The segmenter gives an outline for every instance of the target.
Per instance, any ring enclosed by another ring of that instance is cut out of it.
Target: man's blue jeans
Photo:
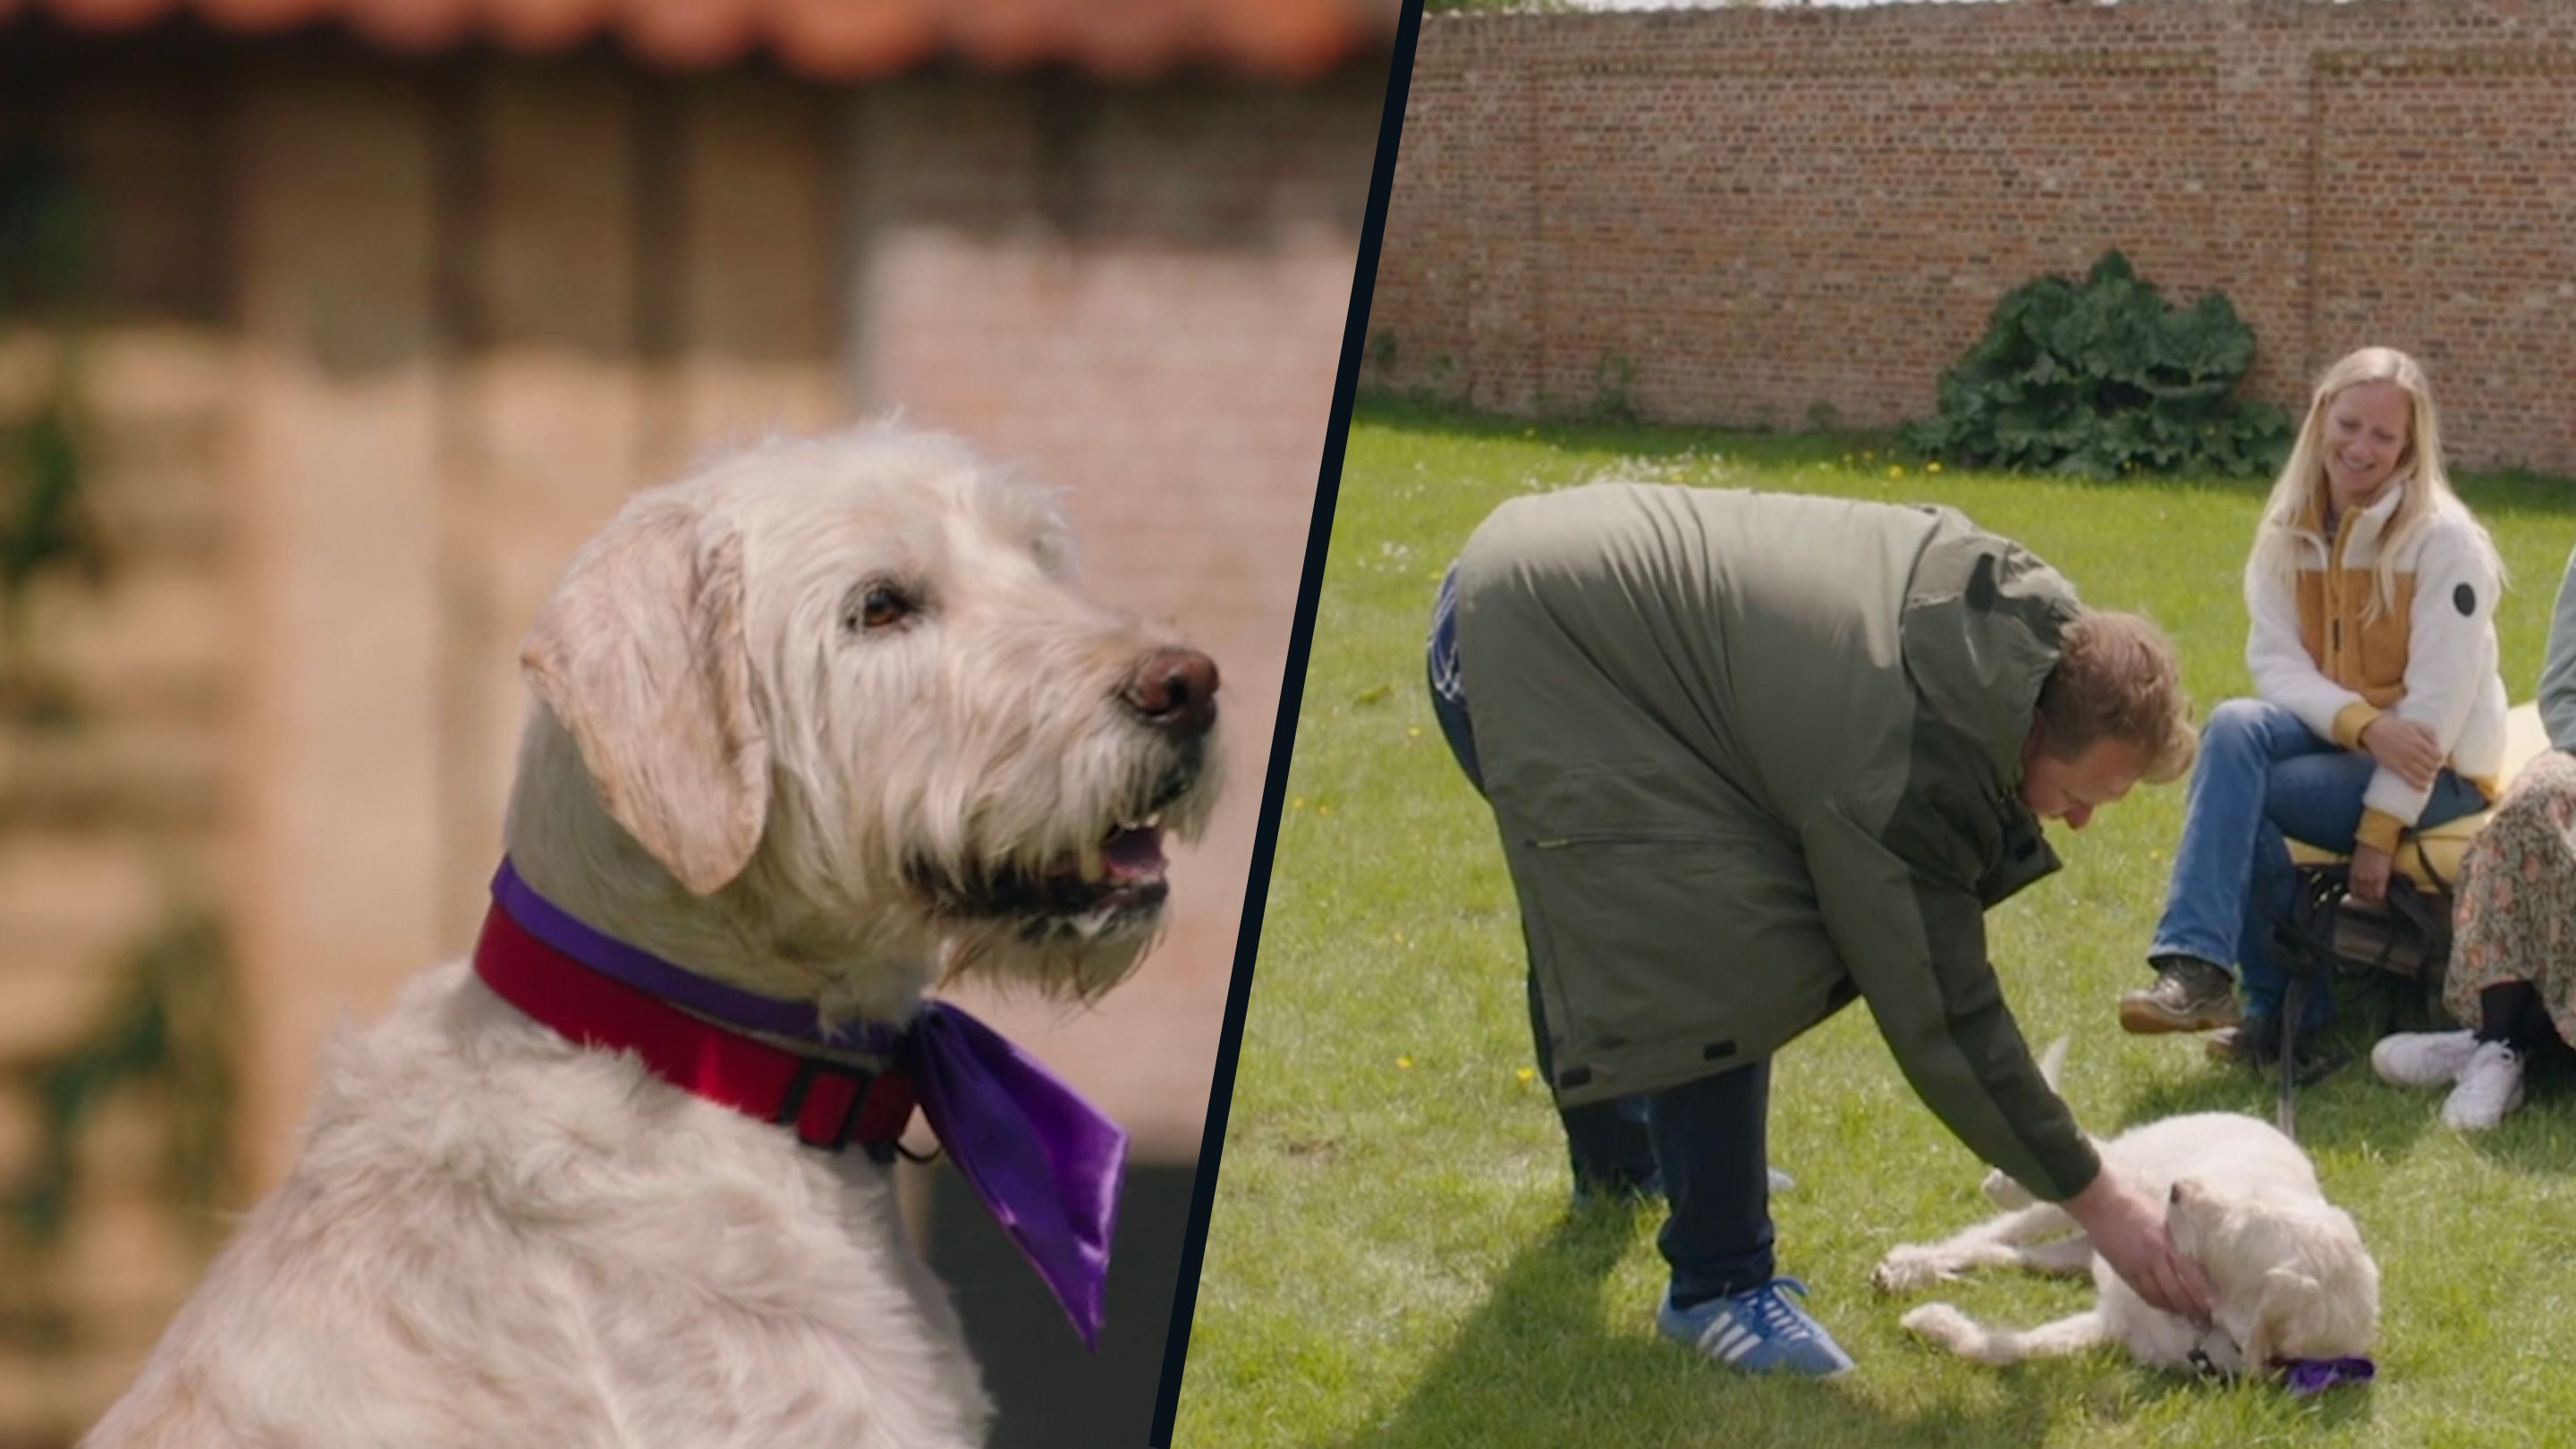
[[[2276,925],[2287,920],[2296,897],[2296,877],[2286,843],[2291,839],[2343,853],[2354,848],[2364,793],[2378,765],[2370,756],[2316,737],[2290,710],[2260,700],[2238,699],[2219,704],[2202,731],[2199,758],[2188,787],[2186,817],[2165,905],[2149,955],[2187,955],[2225,968],[2234,965],[2247,1017],[2262,1018],[2276,1014],[2288,979],[2271,936]],[[2424,829],[2484,809],[2489,803],[2477,787],[2444,769],[2416,825]],[[2320,1025],[2332,1015],[2326,992],[2311,995],[2301,1030]]]

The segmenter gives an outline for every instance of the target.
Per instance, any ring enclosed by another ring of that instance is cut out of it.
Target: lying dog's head
[[[2272,1199],[2186,1179],[2175,1182],[2168,1197],[2167,1227],[2177,1249],[2200,1264],[2211,1285],[2215,1323],[2242,1349],[2234,1361],[2213,1345],[2213,1366],[2223,1373],[2266,1372],[2278,1361],[2366,1356],[2376,1332],[2379,1272],[2350,1216],[2318,1198]]]
[[[568,732],[586,779],[574,783],[640,852],[616,862],[589,845],[579,871],[659,868],[670,900],[702,909],[803,979],[746,982],[856,1007],[876,1001],[885,983],[839,979],[888,960],[920,961],[1087,998],[1123,978],[1164,923],[1166,830],[1191,837],[1205,824],[1215,788],[1215,668],[1206,656],[1077,592],[1071,535],[1047,493],[995,473],[953,440],[880,427],[742,451],[634,500],[576,560],[529,637],[522,662],[541,702],[512,815],[512,851],[546,850],[568,810],[566,782],[525,779],[549,768],[544,731]],[[521,862],[561,880],[566,862]]]

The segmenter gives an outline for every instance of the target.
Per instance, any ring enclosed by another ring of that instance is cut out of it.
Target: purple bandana
[[[2375,1364],[2368,1357],[2340,1357],[2327,1359],[2305,1359],[2278,1361],[2283,1372],[2285,1385],[2294,1397],[2311,1397],[2339,1384],[2369,1382],[2375,1377]]]
[[[546,900],[520,878],[505,857],[491,885],[494,901],[534,938],[602,974],[699,1015],[739,1029],[887,1057],[913,1078],[926,1120],[973,1190],[1048,1286],[1090,1349],[1096,1352],[1127,1134],[1034,1059],[974,1017],[946,1002],[926,1002],[907,1025],[857,1024],[837,1028],[823,1021],[816,1006],[757,995],[689,971],[593,929]]]

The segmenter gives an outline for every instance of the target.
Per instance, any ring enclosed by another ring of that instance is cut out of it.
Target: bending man
[[[2074,1215],[2112,1267],[2156,1307],[2205,1318],[2207,1283],[2172,1246],[2155,1203],[2107,1170],[2035,1066],[1986,956],[1983,911],[2057,867],[2039,820],[2080,828],[2142,778],[2169,781],[2188,769],[2195,745],[2170,645],[2144,619],[2085,610],[2061,575],[1951,510],[1609,483],[1509,501],[1475,531],[1454,569],[1458,686],[1522,911],[1555,1093],[1566,1107],[1640,1096],[1670,1215],[1658,1241],[1673,1273],[1657,1319],[1662,1332],[1740,1370],[1836,1374],[1852,1362],[1776,1276],[1765,1164],[1769,1058],[1853,998],[1865,999],[1911,1086],[1971,1151]]]

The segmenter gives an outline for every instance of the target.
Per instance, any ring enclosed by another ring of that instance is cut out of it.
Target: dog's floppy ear
[[[2284,1353],[2307,1338],[2305,1318],[2314,1313],[2323,1295],[2317,1280],[2286,1266],[2267,1270],[2260,1289],[2254,1321],[2243,1347],[2248,1374],[2265,1374],[2275,1358],[2302,1356]]]
[[[532,689],[570,730],[608,813],[694,894],[707,895],[734,879],[749,861],[766,823],[770,749],[751,708],[748,653],[744,641],[742,539],[685,505],[672,503],[629,512],[579,555],[527,638],[521,661]]]

